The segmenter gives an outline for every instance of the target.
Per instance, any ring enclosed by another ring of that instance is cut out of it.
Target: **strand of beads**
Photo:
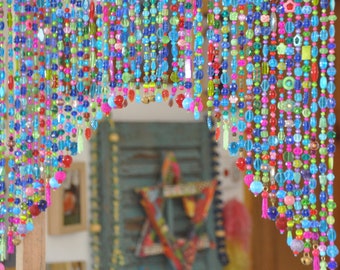
[[[254,66],[253,62],[254,48],[253,49],[254,41],[254,27],[255,23],[254,12],[256,10],[256,6],[252,2],[248,2],[247,9],[247,20],[248,28],[246,32],[246,36],[248,40],[247,47],[245,51],[246,55],[247,63],[246,67],[247,73],[246,85],[247,89],[245,97],[245,104],[246,108],[245,115],[246,124],[245,135],[245,141],[244,148],[246,152],[246,157],[239,157],[236,162],[236,165],[241,172],[247,170],[247,173],[251,172],[251,166],[249,161],[247,160],[251,159],[252,151],[251,153],[253,143],[251,139],[253,131],[252,125],[253,117],[252,105],[253,97],[253,88],[254,82],[253,78],[254,74]],[[245,175],[244,180],[248,179],[249,180],[250,176]],[[225,142],[223,142],[224,148],[226,148]],[[249,187],[250,183],[248,181],[247,186]],[[223,109],[226,110],[227,108]]]
[[[262,1],[256,1],[255,5],[254,20],[254,40],[253,44],[254,52],[253,60],[254,64],[253,78],[252,97],[252,104],[248,104],[248,108],[251,108],[252,111],[248,110],[247,117],[249,122],[248,127],[251,130],[248,133],[248,138],[247,147],[250,151],[247,151],[246,164],[246,174],[244,180],[246,184],[249,188],[252,193],[256,195],[260,194],[263,190],[263,183],[261,182],[257,172],[256,171],[255,161],[258,157],[258,145],[259,139],[257,135],[260,133],[260,109],[261,105],[260,102],[261,90],[260,86],[261,78],[261,66],[260,62],[261,56],[260,57],[261,41],[261,5]]]
[[[310,118],[304,118],[303,127],[310,125],[310,132],[306,131],[305,130],[304,141],[310,141],[311,138],[317,138],[317,120],[318,106],[317,102],[318,92],[317,88],[318,84],[319,71],[317,59],[318,55],[318,49],[317,45],[318,39],[318,27],[319,23],[318,16],[318,4],[316,1],[312,1],[312,14],[310,22],[312,29],[310,38],[311,42],[310,56],[311,60],[310,69],[310,76],[309,74],[311,86],[310,85],[311,90],[308,89],[308,84],[304,85],[304,109],[309,102],[308,98],[310,94],[311,100],[310,108],[311,114]],[[312,232],[313,246],[313,265],[317,266],[319,259],[319,254],[320,254],[317,243],[319,236],[319,231],[317,217],[316,204],[317,202],[312,190],[311,192],[309,200],[311,204],[311,222],[302,223],[302,226],[309,227]],[[307,143],[303,143],[304,147],[304,169],[308,170],[309,163],[316,163],[316,152],[318,147],[318,143],[312,142],[311,144]],[[316,188],[317,184],[317,174],[311,174],[311,178],[309,181],[309,185]]]
[[[320,224],[319,247],[321,251],[319,255],[323,257],[327,255],[327,237],[326,237],[328,228],[327,213],[327,208],[326,204],[328,199],[327,196],[327,191],[326,164],[327,147],[326,146],[326,133],[327,123],[326,112],[327,106],[326,99],[327,77],[327,69],[328,65],[327,54],[327,46],[326,41],[328,36],[327,25],[327,5],[326,1],[320,1],[319,8],[321,8],[321,16],[320,20],[321,24],[321,30],[317,33],[322,45],[318,47],[320,56],[319,61],[320,73],[319,88],[320,86],[318,103],[320,111],[320,116],[318,125],[319,127],[319,138],[311,138],[311,143],[314,143],[318,146],[313,150],[320,155],[316,157],[320,159],[319,167],[315,163],[313,168],[315,174],[319,171],[320,187],[321,188],[320,195],[320,200],[321,208],[319,213],[320,217]],[[321,263],[320,267],[322,270],[326,269],[326,263]]]
[[[143,87],[144,93],[143,92],[142,102],[147,105],[150,101],[149,95],[150,69],[150,31],[149,27],[150,21],[149,15],[150,15],[148,8],[150,5],[150,0],[149,2],[148,0],[143,2],[144,9],[142,14],[143,16],[143,36],[142,41],[143,45],[144,57],[144,62],[143,69],[144,73],[143,80]]]
[[[203,105],[201,99],[202,92],[203,90],[202,86],[201,81],[203,77],[203,66],[204,62],[203,51],[202,47],[204,42],[204,38],[202,34],[203,27],[202,26],[203,16],[201,11],[202,7],[202,1],[195,1],[193,6],[194,10],[193,28],[194,40],[194,45],[193,52],[194,56],[193,71],[193,88],[194,106],[194,112],[195,118],[200,116],[200,112],[203,110]]]
[[[264,200],[266,200],[269,183],[270,180],[269,175],[270,168],[269,161],[269,154],[268,131],[269,127],[268,123],[269,105],[268,93],[270,85],[269,76],[269,51],[270,49],[268,44],[269,42],[271,32],[270,23],[270,16],[269,14],[271,6],[269,1],[263,1],[261,8],[261,15],[260,20],[262,24],[261,30],[262,40],[262,47],[261,68],[262,80],[260,85],[261,91],[261,97],[259,97],[258,103],[262,107],[257,109],[260,110],[259,116],[262,116],[258,118],[259,122],[258,123],[260,126],[256,135],[260,139],[258,139],[256,160],[254,162],[255,168],[258,172],[259,177],[261,174],[261,180],[264,186]],[[269,216],[270,219],[275,220],[278,214],[275,207],[270,207],[267,211],[268,216],[265,214],[266,210],[265,203],[263,203],[262,216],[265,218]]]
[[[269,119],[268,123],[269,135],[268,139],[269,149],[269,157],[268,162],[269,168],[269,181],[271,194],[272,198],[275,194],[278,199],[278,208],[279,216],[276,221],[276,226],[280,231],[282,234],[286,227],[286,219],[284,213],[284,211],[280,211],[279,207],[283,205],[283,198],[286,194],[281,185],[280,190],[281,191],[277,191],[277,186],[275,182],[275,178],[277,162],[277,147],[278,143],[277,136],[277,123],[278,125],[277,116],[277,93],[276,88],[277,82],[279,75],[279,71],[277,49],[277,28],[278,30],[277,13],[276,4],[272,3],[270,16],[269,19],[269,24],[271,31],[271,35],[269,49],[270,58],[268,62],[270,70],[269,71],[269,90],[268,94],[269,102]],[[265,207],[263,207],[263,217],[267,218],[265,211]],[[264,194],[266,198],[269,194],[262,193],[262,198]],[[282,206],[281,209],[286,210]]]
[[[5,83],[6,75],[4,58],[5,60],[5,48],[4,50],[5,42],[5,38],[4,34],[5,26],[5,15],[4,4],[2,1],[0,4],[0,172],[0,229],[0,261],[4,261],[6,257],[6,246],[5,221],[6,208],[5,195],[5,170],[6,162],[5,157],[6,149],[5,145],[6,133],[5,134],[6,126],[5,122],[6,106],[5,100],[6,90]],[[1,264],[0,262],[0,266],[4,266]]]
[[[206,103],[207,109],[207,125],[210,130],[213,128],[213,121],[212,110],[213,104],[214,88],[213,73],[214,75],[213,66],[214,56],[213,35],[213,31],[214,19],[213,8],[214,2],[215,1],[212,0],[208,1],[208,7],[207,22],[208,28],[206,34],[208,40],[207,57],[207,62],[208,68],[207,72],[208,78],[207,91],[208,99]]]
[[[302,135],[304,131],[304,138],[308,140],[313,129],[300,130],[306,125],[302,125],[303,122],[308,122],[310,113],[309,106],[310,101],[309,97],[310,93],[310,74],[308,70],[310,66],[310,61],[311,57],[310,52],[310,48],[309,35],[305,34],[303,38],[300,35],[302,26],[303,28],[303,33],[310,33],[310,23],[309,14],[311,13],[312,9],[307,1],[305,1],[301,11],[304,17],[303,21],[297,16],[296,30],[297,34],[294,38],[294,44],[298,52],[301,53],[302,67],[297,66],[294,73],[297,75],[295,85],[299,88],[294,96],[295,102],[295,108],[302,108],[302,116],[296,113],[294,122],[295,126],[295,133],[294,138],[295,146],[293,151],[295,156],[293,161],[295,175],[301,173],[304,181],[302,205],[302,214],[301,227],[304,231],[303,236],[305,242],[304,247],[304,254],[302,259],[309,263],[309,253],[314,244],[312,242],[314,233],[310,231],[310,219],[313,219],[315,216],[312,208],[315,207],[316,199],[314,192],[316,184],[315,174],[307,174],[309,159],[305,157],[305,152],[308,156],[308,149],[301,148]],[[314,256],[313,261],[316,266],[318,257]],[[300,90],[303,88],[303,96]],[[300,44],[299,38],[303,39]],[[315,250],[312,251],[313,255],[315,255]],[[303,78],[298,77],[303,74]],[[296,6],[299,7],[299,2]]]
[[[238,14],[237,9],[239,5],[239,1],[232,1],[231,6],[232,4],[232,10],[230,14],[230,19],[232,23],[230,32],[231,34],[231,52],[230,50],[231,58],[231,82],[229,87],[230,89],[230,95],[229,99],[230,103],[229,124],[231,132],[232,141],[229,144],[228,148],[230,155],[235,156],[237,155],[239,148],[238,142],[236,141],[237,131],[236,120],[237,122],[237,109],[236,105],[238,101],[237,91],[238,89],[237,80],[238,76],[237,72],[238,68],[238,60],[237,60],[239,53],[237,46],[238,44],[238,36],[239,30],[237,26]]]
[[[336,237],[336,233],[334,227],[334,209],[336,208],[336,204],[334,200],[333,187],[334,189],[333,180],[334,182],[333,166],[334,162],[335,142],[334,140],[335,136],[334,128],[335,124],[335,111],[334,111],[336,103],[334,96],[334,83],[336,71],[335,66],[335,46],[336,48],[335,39],[335,28],[334,24],[336,19],[335,10],[335,0],[329,0],[329,10],[330,10],[328,18],[329,20],[329,43],[327,44],[328,52],[327,60],[329,61],[329,67],[327,73],[329,77],[329,81],[326,89],[327,105],[329,110],[328,119],[328,127],[327,136],[328,144],[327,148],[328,156],[328,165],[327,176],[328,184],[327,191],[328,195],[327,210],[328,217],[327,220],[329,228],[327,233],[327,237],[329,242],[329,246],[327,248],[327,254],[330,258],[328,265],[328,269],[336,269],[338,265],[335,259],[339,252],[337,247],[335,244]]]
[[[230,78],[228,72],[228,67],[229,63],[228,63],[230,43],[229,40],[229,31],[230,33],[229,24],[229,15],[228,6],[226,1],[222,1],[222,6],[223,6],[221,14],[222,20],[222,25],[221,29],[222,39],[221,45],[222,51],[221,53],[222,59],[221,67],[222,71],[220,75],[220,83],[222,87],[220,94],[221,96],[221,100],[220,104],[222,108],[223,132],[223,147],[226,151],[228,149],[229,139],[228,125],[229,105],[230,104],[229,99],[229,84]]]
[[[333,106],[334,102],[333,98],[332,91],[328,91],[328,85],[332,85],[336,71],[334,65],[334,39],[335,31],[334,26],[335,16],[334,12],[335,6],[335,1],[320,1],[321,15],[320,21],[322,25],[320,33],[321,47],[319,47],[320,57],[319,63],[320,69],[320,82],[321,94],[318,102],[321,112],[319,124],[320,130],[319,136],[320,144],[319,155],[320,153],[319,175],[319,179],[322,179],[321,184],[321,191],[320,195],[321,209],[320,213],[321,219],[320,229],[321,235],[319,239],[321,245],[326,245],[326,254],[329,258],[328,268],[333,269],[337,268],[337,264],[334,258],[339,254],[338,248],[334,244],[335,236],[333,227],[334,223],[334,216],[333,211],[336,206],[333,197],[333,183],[334,177],[332,164],[335,147],[333,138],[327,138],[327,131],[333,131],[336,120]],[[321,269],[326,268],[324,263],[320,264]],[[319,254],[322,256],[325,254]]]
[[[220,31],[221,26],[220,7],[220,1],[215,0],[213,9],[214,17],[214,22],[213,26],[214,30],[213,41],[213,46],[214,48],[213,53],[214,57],[212,66],[213,72],[214,94],[213,99],[215,126],[215,139],[219,141],[221,130],[220,131],[221,122],[220,101],[220,87],[221,83],[220,78],[220,71],[221,65],[219,61],[220,57],[220,42],[221,38]]]
[[[192,19],[193,15],[192,8],[192,4],[190,0],[186,0],[184,4],[184,28],[183,32],[184,34],[183,58],[182,56],[184,69],[183,72],[183,86],[185,90],[185,98],[183,101],[183,108],[190,111],[194,112],[194,107],[194,102],[192,94],[192,73],[191,58],[193,53],[192,50],[192,30],[193,26]],[[197,118],[197,115],[194,113],[194,117]]]
[[[185,30],[184,26],[185,22],[185,13],[184,0],[178,0],[177,6],[178,14],[178,25],[177,23],[178,40],[176,45],[178,52],[178,59],[177,63],[178,69],[177,75],[178,83],[177,89],[178,88],[180,94],[178,95],[177,96],[176,101],[179,107],[185,109],[185,110],[189,110],[190,104],[190,91],[188,94],[187,92],[183,93],[184,87],[184,68],[183,70],[185,60],[185,56],[184,52],[186,43],[185,40]]]
[[[158,8],[159,12],[158,17],[159,29],[157,30],[157,34],[160,41],[158,48],[159,48],[159,53],[157,83],[157,87],[162,89],[161,96],[164,101],[168,101],[169,97],[168,85],[169,57],[169,50],[168,45],[170,41],[168,34],[169,26],[168,18],[169,8],[166,1],[158,1]]]
[[[45,192],[44,181],[40,181],[40,173],[38,165],[37,151],[40,142],[39,135],[39,115],[38,111],[39,105],[39,83],[41,76],[44,72],[43,68],[44,64],[40,56],[44,54],[44,45],[39,46],[38,31],[38,27],[40,23],[40,13],[36,2],[34,1],[31,7],[33,14],[32,26],[31,55],[30,59],[31,71],[29,75],[29,84],[30,86],[28,102],[29,106],[28,113],[28,121],[27,126],[28,126],[26,138],[28,148],[25,154],[28,164],[28,168],[30,171],[23,186],[23,199],[22,203],[25,205],[26,211],[26,220],[21,222],[21,226],[17,229],[21,232],[22,236],[33,229],[33,221],[32,219],[35,215],[35,209],[40,207],[36,203],[41,199],[45,197]]]
[[[239,1],[239,8],[238,6],[239,12],[238,16],[239,26],[239,36],[237,41],[239,48],[238,70],[237,79],[236,81],[238,86],[238,97],[239,99],[237,103],[238,115],[239,113],[238,119],[232,120],[236,124],[234,126],[237,131],[238,135],[238,145],[239,151],[243,156],[244,144],[244,132],[246,125],[244,117],[245,99],[245,87],[246,89],[245,81],[246,77],[245,76],[245,67],[246,63],[245,56],[245,50],[247,39],[245,36],[246,30],[246,23],[245,8],[246,1]]]

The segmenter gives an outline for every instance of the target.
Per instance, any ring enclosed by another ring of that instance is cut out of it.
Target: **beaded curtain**
[[[262,216],[274,221],[279,231],[287,234],[287,243],[295,254],[301,253],[303,264],[313,264],[314,269],[335,269],[338,250],[334,242],[336,238],[333,211],[336,206],[333,196],[333,174],[335,107],[334,91],[335,61],[335,0],[207,0],[149,0],[5,0],[0,3],[0,195],[0,261],[4,260],[7,253],[12,253],[16,243],[34,228],[33,218],[50,205],[50,192],[61,185],[65,178],[64,169],[71,165],[73,156],[82,151],[84,139],[89,139],[99,120],[109,115],[112,110],[124,108],[131,102],[165,102],[191,112],[196,120],[206,110],[208,127],[215,130],[216,139],[222,138],[224,148],[237,158],[237,165],[245,174],[244,180],[251,192],[262,197]]]

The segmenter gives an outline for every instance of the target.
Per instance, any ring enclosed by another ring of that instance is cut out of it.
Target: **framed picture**
[[[86,230],[86,167],[84,162],[74,162],[69,169],[66,170],[66,178],[60,188],[51,192],[52,203],[48,210],[48,228],[49,234],[54,235],[69,233]]]
[[[53,263],[47,264],[46,269],[47,270],[85,270],[86,268],[85,266],[85,262],[77,261],[75,262],[71,262]]]

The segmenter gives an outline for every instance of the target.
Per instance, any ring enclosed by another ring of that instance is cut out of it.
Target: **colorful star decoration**
[[[143,257],[154,255],[164,254],[176,270],[188,270],[192,269],[195,259],[197,251],[201,249],[213,247],[214,245],[208,238],[206,234],[200,235],[198,232],[207,217],[214,195],[217,184],[216,180],[204,182],[194,182],[183,184],[179,183],[181,179],[179,175],[178,165],[174,160],[174,156],[171,152],[166,158],[163,164],[162,178],[164,185],[142,188],[137,191],[141,196],[141,203],[147,215],[147,220],[143,227],[140,244],[136,250],[136,255]],[[190,218],[191,228],[188,233],[188,238],[177,238],[170,230],[163,213],[165,200],[170,198],[182,198],[183,205],[186,215]],[[172,179],[172,184],[168,181]],[[198,194],[200,195],[197,199]]]

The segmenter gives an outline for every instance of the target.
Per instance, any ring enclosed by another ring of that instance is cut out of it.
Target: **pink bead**
[[[33,196],[34,194],[34,188],[32,187],[27,187],[25,191],[27,196]]]
[[[249,185],[253,182],[254,178],[254,175],[252,174],[248,174],[244,176],[244,183],[249,187],[251,186]]]
[[[238,128],[235,126],[234,125],[231,129],[232,132],[235,133],[237,132]]]
[[[293,196],[289,195],[284,198],[284,203],[289,206],[293,205],[295,202],[295,198]]]
[[[301,155],[303,151],[301,148],[298,147],[293,149],[293,153],[296,155]]]
[[[238,62],[239,66],[245,66],[246,62],[245,60],[239,60]]]
[[[104,103],[101,105],[101,109],[104,114],[109,114],[111,110],[111,107],[107,104],[109,103]]]
[[[264,96],[264,98],[263,96],[261,100],[262,102],[263,103],[268,103],[268,97]]]
[[[66,172],[64,171],[57,171],[55,174],[55,178],[59,183],[63,182],[66,178]]]

